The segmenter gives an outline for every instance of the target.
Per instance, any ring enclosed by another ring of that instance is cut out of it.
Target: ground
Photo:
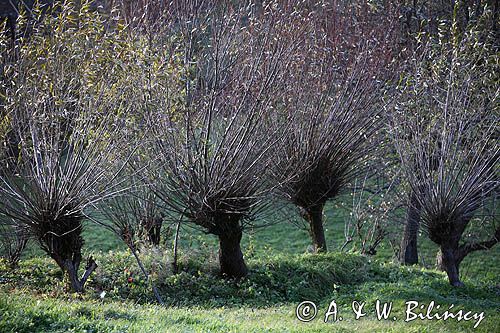
[[[330,204],[326,212],[326,234],[330,253],[322,255],[307,254],[308,241],[307,232],[288,222],[283,222],[261,229],[249,230],[243,240],[243,249],[250,271],[249,277],[241,281],[227,281],[217,277],[217,242],[215,238],[187,227],[183,229],[180,262],[181,273],[171,273],[171,257],[167,252],[154,249],[142,249],[141,256],[159,287],[166,306],[156,305],[149,286],[141,276],[133,258],[112,234],[90,223],[85,226],[86,253],[96,256],[99,268],[90,280],[84,296],[67,292],[60,270],[32,244],[16,271],[9,270],[4,262],[0,262],[0,332],[355,332],[499,332],[500,322],[500,250],[498,246],[487,252],[478,252],[468,257],[462,265],[462,276],[466,286],[458,289],[449,286],[444,274],[433,269],[436,247],[422,235],[420,242],[421,266],[403,267],[394,262],[390,242],[384,242],[375,256],[363,256],[355,250],[341,251],[345,214]],[[424,312],[431,301],[440,306],[440,313],[450,308],[455,314],[460,309],[478,314],[484,311],[484,317],[474,329],[477,320],[416,320],[405,322],[405,302],[414,300],[425,307],[416,313]],[[317,315],[311,322],[301,322],[296,317],[297,304],[307,300],[316,303]],[[388,320],[377,320],[375,313],[376,300],[392,303],[392,311]],[[333,300],[338,307],[337,321],[324,322],[325,313]],[[365,317],[355,320],[351,306],[353,301],[364,302]],[[268,222],[274,222],[273,217],[267,216]]]

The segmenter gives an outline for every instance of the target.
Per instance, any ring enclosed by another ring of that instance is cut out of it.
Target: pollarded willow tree
[[[103,113],[82,115],[88,109],[81,109],[79,104],[98,106],[85,97],[85,101],[76,101],[74,112],[69,112],[49,102],[45,101],[36,104],[36,114],[25,113],[32,110],[21,105],[11,114],[13,124],[19,132],[21,143],[19,161],[14,174],[4,173],[0,175],[0,192],[2,199],[0,210],[2,222],[28,231],[29,235],[37,241],[41,247],[68,275],[73,291],[81,292],[88,277],[97,266],[93,259],[89,256],[83,277],[78,277],[79,266],[82,260],[82,248],[84,241],[81,235],[82,229],[83,209],[118,192],[120,181],[120,166],[113,163],[123,147],[119,148],[119,134],[114,132]],[[103,117],[97,121],[96,117]]]
[[[119,193],[124,177],[122,170],[127,161],[129,143],[122,140],[124,129],[124,116],[127,112],[127,104],[118,91],[113,91],[113,70],[117,68],[112,55],[115,48],[119,48],[121,44],[117,43],[118,32],[104,32],[104,23],[98,15],[89,11],[87,6],[76,12],[69,6],[62,6],[56,14],[41,18],[31,37],[20,44],[17,62],[5,68],[5,113],[10,129],[18,140],[19,153],[8,169],[3,168],[0,173],[0,223],[26,231],[68,276],[72,291],[81,292],[88,278],[97,266],[92,257],[88,258],[83,275],[79,278],[79,270],[82,260],[84,209]],[[79,17],[84,24],[79,27],[75,24],[74,17]],[[90,46],[101,45],[99,49]]]
[[[474,51],[476,35],[465,35],[450,44],[443,44],[437,53],[428,51],[428,61],[422,61],[405,83],[402,95],[393,111],[392,135],[416,205],[420,215],[421,223],[430,239],[440,247],[442,265],[448,276],[451,286],[461,286],[459,267],[464,258],[473,251],[489,249],[500,240],[500,227],[489,227],[474,223],[472,219],[484,219],[482,212],[492,203],[487,199],[497,196],[500,183],[498,172],[500,157],[500,148],[498,144],[498,133],[499,129],[498,108],[499,88],[494,83],[498,73],[498,55],[487,52],[490,45],[485,44]],[[489,230],[492,235],[486,241],[472,240],[465,234],[484,233]]]
[[[272,185],[267,182],[264,175],[283,127],[271,134],[262,129],[268,120],[267,114],[281,90],[282,76],[289,61],[288,56],[297,45],[297,40],[280,38],[298,31],[291,23],[292,19],[283,13],[278,2],[271,2],[257,8],[251,1],[235,6],[228,2],[179,2],[177,9],[179,14],[171,15],[180,21],[172,25],[179,41],[178,55],[183,68],[183,85],[179,88],[184,91],[184,99],[169,106],[176,112],[152,115],[157,137],[153,152],[159,163],[156,185],[156,193],[170,211],[180,215],[188,222],[199,226],[207,233],[217,236],[219,240],[219,257],[221,273],[224,277],[237,278],[245,276],[248,272],[240,246],[243,231],[251,222],[256,213],[269,203],[265,199]]]
[[[358,176],[366,174],[369,159],[380,141],[382,84],[383,78],[381,70],[393,57],[390,41],[394,31],[389,12],[376,12],[364,4],[354,6],[349,2],[332,3],[325,1],[319,1],[296,12],[304,18],[303,26],[308,38],[304,44],[293,57],[293,70],[286,76],[288,92],[287,97],[283,102],[284,110],[295,119],[282,139],[283,148],[276,152],[269,174],[271,181],[279,185],[276,189],[278,196],[296,206],[307,223],[314,252],[327,251],[323,222],[323,210],[326,202],[335,198]],[[277,111],[274,123],[277,127],[283,126],[282,114]],[[380,22],[386,22],[385,28],[381,29]]]
[[[272,178],[280,184],[276,189],[280,196],[297,206],[308,223],[313,246],[315,252],[325,252],[327,248],[323,224],[323,210],[326,202],[337,197],[342,190],[356,177],[366,172],[367,162],[376,147],[377,132],[381,127],[379,92],[379,86],[371,76],[367,76],[364,65],[357,63],[351,71],[346,71],[340,80],[332,82],[331,88],[324,92],[311,92],[300,97],[290,108],[296,118],[282,139],[282,149],[277,151],[272,165]]]
[[[495,41],[498,21],[499,7],[487,1],[466,1],[450,2],[444,1],[432,3],[415,1],[410,6],[403,3],[404,13],[402,32],[406,51],[413,50],[415,53],[404,61],[407,67],[413,67],[416,61],[421,64],[429,61],[435,61],[438,66],[428,66],[436,68],[440,67],[438,63],[444,59],[441,49],[445,46],[447,48],[453,47],[457,40],[467,37],[470,41],[469,46],[462,42],[458,45],[460,57],[465,58],[463,63],[470,63],[471,55],[478,56],[484,59],[474,65],[474,70],[484,71],[484,67],[496,62],[489,56],[498,52],[498,42]],[[420,225],[420,205],[414,190],[404,194],[408,201],[406,220],[404,224],[403,236],[400,247],[399,259],[402,264],[416,264],[418,260],[418,237]],[[415,91],[411,94],[407,94],[400,100],[405,103],[407,108],[412,104],[417,108],[421,98],[420,94],[426,94],[425,88],[420,91]],[[428,12],[427,17],[420,21],[415,14],[419,11]],[[421,73],[422,81],[430,76],[426,73]],[[414,74],[416,70],[412,69],[406,74],[410,76]],[[466,72],[471,68],[462,68]],[[485,78],[491,76],[492,70]],[[422,82],[420,89],[425,86]],[[421,54],[424,48],[428,49]],[[477,35],[472,40],[473,35]]]

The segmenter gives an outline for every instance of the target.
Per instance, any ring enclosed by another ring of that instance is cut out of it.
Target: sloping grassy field
[[[17,270],[9,270],[4,263],[0,263],[0,332],[355,332],[500,332],[500,252],[499,248],[473,254],[462,265],[462,274],[466,288],[455,289],[449,286],[444,273],[431,269],[437,248],[422,236],[420,243],[421,254],[426,267],[402,267],[393,262],[393,253],[388,242],[384,242],[375,256],[365,257],[354,251],[338,252],[343,240],[343,214],[329,207],[326,213],[327,237],[331,253],[320,255],[307,254],[308,238],[307,232],[287,223],[274,224],[267,228],[250,231],[243,239],[244,252],[251,274],[242,281],[224,281],[217,276],[217,243],[215,238],[188,228],[183,229],[180,261],[181,273],[173,275],[171,269],[169,252],[143,248],[141,256],[159,288],[166,305],[156,305],[148,285],[144,281],[132,257],[113,235],[92,224],[85,226],[86,253],[96,256],[99,267],[87,286],[87,292],[83,295],[67,293],[60,270],[32,244]],[[411,311],[424,314],[431,300],[441,308],[430,313],[444,313],[453,303],[452,312],[462,311],[485,315],[476,327],[479,318],[468,320],[416,320],[405,322],[406,301],[418,301],[425,308]],[[296,317],[296,305],[306,300],[316,303],[317,315],[311,322],[301,322]],[[392,311],[387,320],[376,318],[375,304],[377,300],[392,303]],[[365,302],[363,309],[366,315],[356,321],[351,306],[353,301]],[[324,316],[332,300],[337,306],[337,322],[331,315],[325,324]]]

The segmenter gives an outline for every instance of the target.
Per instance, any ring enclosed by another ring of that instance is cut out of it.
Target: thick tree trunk
[[[53,220],[48,220],[43,223],[44,229],[40,230],[40,235],[38,239],[44,251],[52,258],[53,258],[64,273],[69,279],[71,289],[75,292],[83,292],[85,284],[88,278],[97,267],[96,263],[92,257],[89,256],[85,270],[81,278],[77,277],[82,259],[81,250],[84,242],[81,236],[82,228],[82,217],[78,215],[71,216],[69,215]]]
[[[409,265],[418,264],[418,252],[417,241],[418,233],[420,225],[420,206],[417,195],[413,193],[410,198],[410,201],[407,213],[407,219],[403,235],[403,238],[401,243],[399,259],[402,264]]]
[[[455,255],[457,251],[453,248],[448,246],[441,246],[441,266],[448,275],[449,282],[452,286],[459,287],[463,286],[463,284],[460,280],[459,275],[459,266],[460,262],[457,259]]]
[[[309,223],[311,237],[313,245],[313,249],[315,253],[323,252],[327,252],[327,248],[323,224],[323,215],[324,201],[310,206],[306,208],[307,219]]]
[[[446,271],[450,279],[450,284],[455,285],[452,281],[459,281],[458,286],[463,285],[458,279],[459,266],[466,256],[474,251],[485,250],[490,249],[500,241],[500,227],[497,227],[495,234],[491,238],[487,240],[474,243],[469,243],[458,246],[458,240],[456,243],[457,245],[449,247],[451,250],[448,251],[448,256],[452,255],[454,264],[456,268],[456,273],[457,277],[455,278],[455,274],[453,268],[449,266],[450,259],[446,260],[443,250],[443,246],[437,254],[436,263],[437,268],[441,270]],[[453,280],[450,276],[450,271],[452,272]],[[467,222],[471,219],[470,218],[463,220]],[[465,229],[464,225],[462,228]]]
[[[72,291],[79,293],[83,292],[83,287],[78,279],[77,270],[71,262],[72,261],[67,261],[64,265],[66,271],[68,275],[69,280]]]
[[[440,224],[446,227],[440,229],[435,227],[434,231],[430,229],[429,236],[434,242],[440,245],[440,251],[437,257],[437,267],[445,271],[448,276],[450,284],[458,287],[463,285],[459,278],[459,266],[467,254],[471,252],[471,247],[475,249],[475,245],[483,246],[486,242],[489,245],[494,246],[489,242],[491,241],[459,246],[459,243],[466,228],[472,217],[472,215],[468,215],[456,220],[452,225],[447,226],[444,223]]]
[[[78,273],[81,259],[81,254],[75,254],[73,259],[59,260],[55,260],[61,268],[68,276],[71,288],[73,292],[81,293],[84,291],[84,287],[86,283],[88,278],[97,267],[96,263],[92,257],[89,257],[87,263],[85,270],[81,278],[78,277]]]
[[[244,277],[248,274],[248,270],[244,261],[240,245],[242,234],[241,230],[236,230],[229,233],[224,233],[218,236],[220,245],[219,252],[219,258],[221,273],[224,277],[233,278],[239,278]]]

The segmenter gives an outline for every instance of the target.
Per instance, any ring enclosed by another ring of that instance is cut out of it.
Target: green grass
[[[49,299],[39,299],[29,295],[16,294],[1,298],[0,305],[2,312],[0,326],[1,332],[118,332],[355,332],[373,332],[377,331],[392,332],[465,332],[471,330],[469,323],[420,322],[409,324],[399,321],[378,321],[373,318],[364,318],[357,321],[346,315],[344,321],[325,323],[320,319],[307,323],[301,323],[294,318],[294,305],[273,306],[257,309],[247,307],[233,308],[161,307],[153,305],[140,305],[129,303],[90,301]],[[495,332],[497,327],[492,313],[479,326],[478,331]]]
[[[123,252],[113,252],[97,259],[102,263],[103,259],[114,262],[113,270],[96,275],[91,282],[85,295],[65,293],[60,272],[48,259],[33,259],[24,261],[16,274],[9,275],[0,290],[0,332],[258,332],[375,332],[463,332],[472,331],[473,322],[416,321],[404,323],[404,302],[411,299],[428,304],[432,299],[445,308],[453,303],[457,308],[486,313],[476,332],[497,332],[500,298],[498,287],[467,280],[465,288],[455,289],[449,286],[442,273],[414,267],[403,267],[371,260],[356,254],[299,255],[288,258],[276,256],[266,263],[260,260],[248,260],[253,275],[241,282],[224,281],[207,271],[186,271],[178,275],[167,277],[159,287],[168,305],[164,307],[153,305],[151,298],[140,299],[138,295],[150,295],[148,286],[138,276],[131,285],[125,281],[127,274],[113,282],[113,286],[104,283],[103,278],[110,278],[117,269],[132,263],[131,258]],[[295,319],[295,307],[301,300],[313,300],[319,308],[318,317],[310,323],[303,323]],[[397,321],[377,321],[374,315],[374,305],[377,298],[384,302],[393,302],[393,315],[399,317]],[[336,301],[344,321],[323,323],[322,319],[331,300]],[[365,301],[367,317],[355,321],[350,307],[352,300]],[[101,299],[98,293],[107,290],[106,296]]]
[[[499,248],[473,254],[462,265],[462,277],[467,287],[457,289],[450,287],[443,273],[431,269],[437,249],[435,245],[423,237],[419,239],[420,254],[426,266],[402,267],[393,262],[393,253],[389,243],[384,242],[375,256],[367,257],[352,251],[338,252],[343,240],[343,222],[346,212],[329,205],[326,211],[326,236],[331,253],[320,255],[306,254],[309,243],[307,232],[287,223],[274,224],[267,228],[251,230],[243,237],[243,249],[250,271],[248,278],[238,281],[227,281],[219,278],[217,263],[217,238],[189,228],[184,228],[182,234],[179,274],[172,274],[170,252],[166,250],[142,249],[141,256],[159,289],[166,304],[163,308],[154,304],[149,285],[144,280],[133,258],[112,234],[92,224],[85,225],[86,253],[95,255],[99,268],[88,282],[87,291],[83,296],[67,292],[60,270],[32,244],[17,270],[9,271],[4,263],[0,262],[0,332],[356,332],[497,332],[500,324]],[[409,323],[404,322],[405,303],[408,299],[427,304],[433,300],[446,310],[452,303],[456,309],[485,313],[485,318],[477,329],[473,329],[474,322],[416,320]],[[306,324],[295,319],[295,307],[304,300],[315,301],[319,310],[317,318]],[[393,315],[397,320],[376,320],[374,313],[375,301],[393,302]],[[322,318],[332,299],[336,301],[343,321],[323,323]],[[355,321],[350,307],[352,300],[366,301],[367,316]]]

